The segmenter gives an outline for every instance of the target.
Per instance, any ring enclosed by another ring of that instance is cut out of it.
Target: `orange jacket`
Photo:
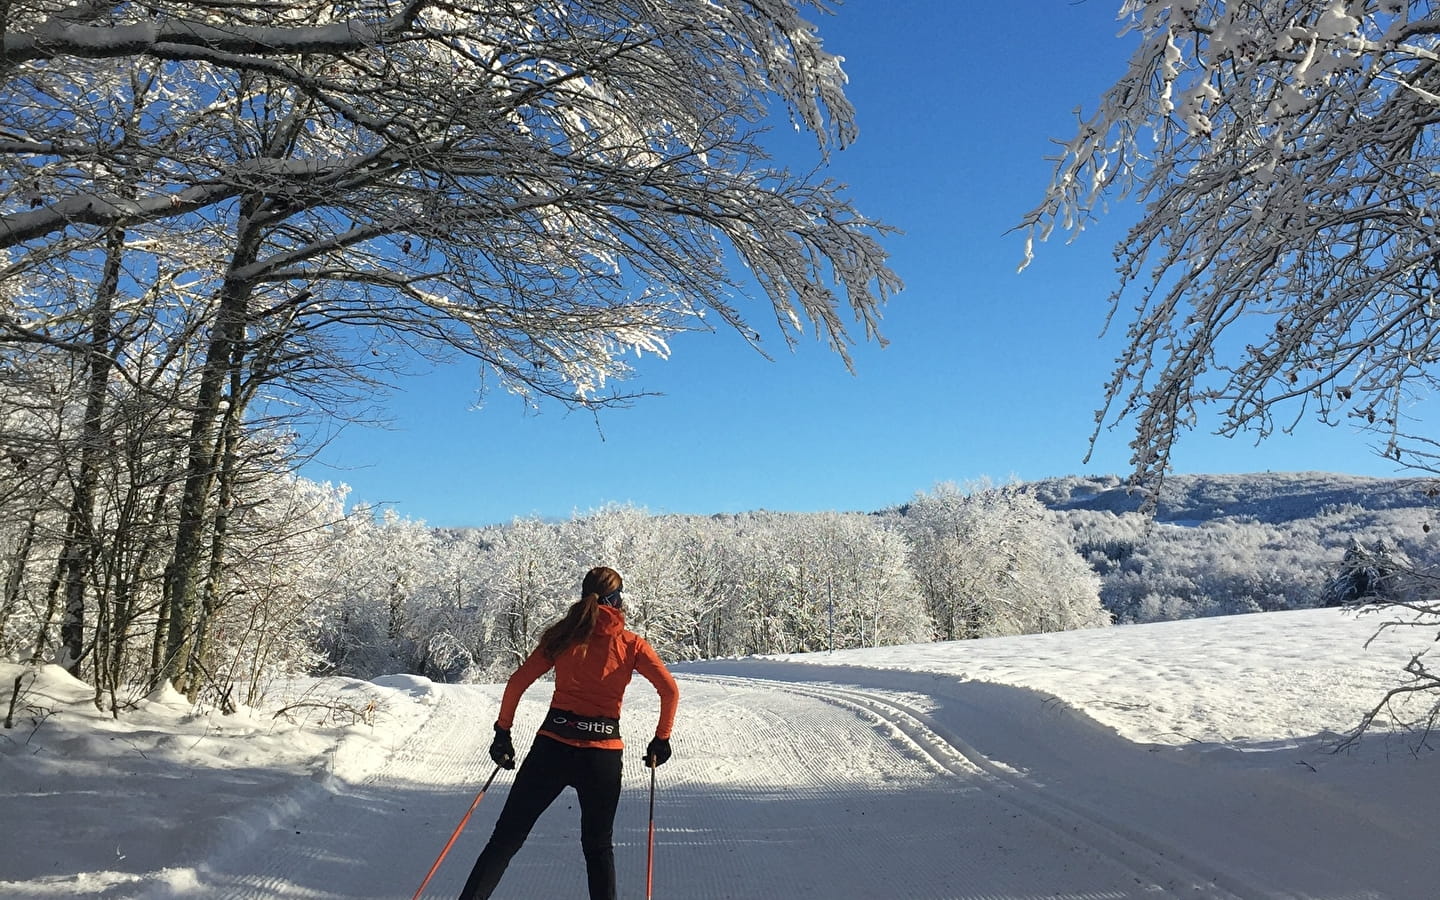
[[[496,726],[511,729],[519,701],[525,690],[553,666],[556,673],[552,707],[588,716],[619,718],[624,694],[633,672],[638,672],[654,685],[660,700],[660,715],[654,736],[669,739],[679,697],[678,686],[649,643],[642,637],[626,629],[623,611],[600,605],[594,630],[587,642],[573,646],[552,661],[537,647],[507,681]],[[585,741],[565,738],[542,729],[540,733],[573,746],[620,749],[624,746],[620,738]]]

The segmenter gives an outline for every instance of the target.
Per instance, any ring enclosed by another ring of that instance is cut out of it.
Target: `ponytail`
[[[540,641],[540,647],[545,656],[552,661],[571,647],[586,642],[593,631],[598,603],[598,596],[589,592],[579,601],[573,603],[564,617],[551,625],[543,632]]]
[[[621,589],[623,583],[618,573],[608,567],[595,567],[588,572],[582,585],[582,598],[571,606],[565,616],[545,629],[540,638],[539,647],[543,654],[552,661],[572,647],[587,642],[593,631],[601,598]]]

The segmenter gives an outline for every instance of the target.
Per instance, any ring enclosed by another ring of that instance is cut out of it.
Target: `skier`
[[[621,576],[613,569],[598,566],[587,573],[582,584],[582,598],[543,632],[537,647],[507,681],[489,754],[498,766],[513,770],[516,756],[510,733],[519,700],[529,686],[552,667],[556,670],[552,704],[519,771],[490,837],[460,894],[460,900],[482,900],[489,897],[540,815],[568,785],[577,791],[581,812],[581,838],[591,900],[615,900],[616,886],[612,833],[620,792],[623,743],[620,738],[619,723],[623,695],[634,671],[652,683],[660,698],[659,721],[643,758],[647,767],[659,767],[672,756],[669,741],[679,696],[677,684],[648,642],[625,628]]]

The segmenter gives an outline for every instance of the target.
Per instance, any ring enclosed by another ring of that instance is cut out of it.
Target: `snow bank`
[[[986,681],[1031,688],[1054,697],[1135,742],[1158,744],[1212,743],[1257,745],[1333,735],[1350,729],[1391,687],[1410,682],[1402,667],[1415,655],[1435,645],[1437,626],[1379,629],[1393,618],[1334,609],[1313,609],[1013,637],[769,657],[796,663],[920,671],[967,680]],[[1428,696],[1411,705],[1410,713],[1434,701]]]

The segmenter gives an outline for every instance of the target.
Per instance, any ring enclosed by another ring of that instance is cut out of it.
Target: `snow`
[[[1440,788],[1440,761],[1416,732],[1383,727],[1346,752],[1333,752],[1335,741],[1403,677],[1403,664],[1436,641],[1434,627],[1376,631],[1384,619],[1332,610],[1306,610],[986,640],[675,665],[683,692],[672,761],[657,772],[655,896],[675,898],[1077,898],[1182,897],[1435,900],[1440,868],[1431,833]],[[118,720],[96,711],[91,688],[51,666],[26,677],[13,728],[0,732],[0,813],[9,827],[0,847],[0,897],[390,898],[411,896],[492,769],[486,752],[500,685],[436,685],[423,678],[304,679],[272,687],[265,706],[224,717],[164,689],[142,697]],[[584,896],[573,794],[545,814],[496,894],[497,899]],[[648,685],[637,679],[626,703],[627,763],[616,837],[621,896],[643,896],[649,780],[637,758],[658,709]],[[426,890],[426,897],[455,897],[501,806],[511,775],[502,772]],[[514,734],[523,753],[549,695],[539,684],[524,697]],[[7,709],[19,665],[0,664],[0,704]]]

